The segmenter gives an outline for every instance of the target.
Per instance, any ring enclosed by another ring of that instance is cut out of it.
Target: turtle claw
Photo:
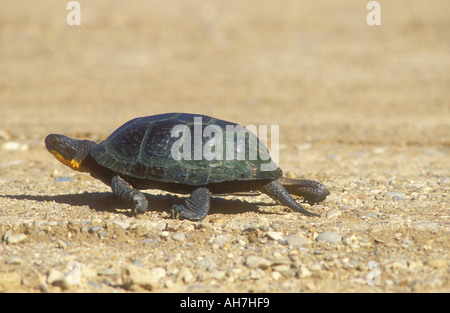
[[[172,206],[172,215],[176,218],[185,218],[192,221],[201,220],[207,216],[210,206],[210,191],[206,188],[198,188],[193,191],[190,197],[186,199],[184,204],[176,204]]]
[[[187,219],[192,221],[196,221],[201,220],[205,217],[206,217],[207,213],[207,211],[205,215],[203,212],[192,210],[188,208],[184,205],[180,204],[178,205],[176,204],[172,206],[172,214],[173,218],[178,219]]]
[[[148,211],[148,203],[144,196],[143,200],[140,196],[139,199],[134,199],[134,203],[135,203],[133,211],[134,211],[134,215],[137,216],[138,214],[142,214]]]
[[[307,216],[320,216],[319,214],[311,212],[306,210],[299,204],[294,200],[290,194],[279,181],[276,180],[269,183],[262,188],[261,187],[261,191],[268,195],[275,200],[279,202],[279,203],[288,207]]]
[[[325,200],[330,193],[330,191],[322,184],[316,181],[311,180],[299,179],[295,179],[284,177],[277,179],[287,191],[292,195],[303,198],[303,202],[312,205],[317,204]]]
[[[148,207],[148,203],[144,195],[139,190],[132,188],[132,186],[122,178],[118,175],[113,177],[111,184],[112,189],[115,194],[122,199],[130,201],[133,201],[134,205],[133,211],[134,215],[141,214],[147,212]]]

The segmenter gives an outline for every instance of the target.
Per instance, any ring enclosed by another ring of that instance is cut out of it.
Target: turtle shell
[[[275,166],[272,170],[262,170],[262,165],[272,162],[266,148],[255,135],[242,126],[237,124],[203,115],[179,113],[170,113],[136,118],[124,124],[115,131],[105,140],[92,149],[91,154],[98,164],[124,176],[145,180],[199,186],[223,182],[245,180],[273,180],[279,178],[282,174],[281,170]]]

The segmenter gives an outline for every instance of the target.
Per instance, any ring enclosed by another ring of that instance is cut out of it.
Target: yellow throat
[[[58,152],[54,150],[49,151],[54,155],[56,159],[65,165],[71,168],[71,169],[83,172],[88,171],[80,165],[82,163],[74,159],[70,160],[66,159]]]

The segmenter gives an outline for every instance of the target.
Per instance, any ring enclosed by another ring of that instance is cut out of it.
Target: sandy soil
[[[39,292],[114,292],[137,291],[176,292],[450,292],[449,266],[450,112],[449,1],[381,1],[381,26],[367,26],[365,1],[196,1],[103,1],[81,1],[81,26],[68,26],[66,1],[6,1],[0,15],[0,291]],[[179,111],[205,114],[247,125],[280,125],[280,165],[288,176],[315,179],[325,184],[332,193],[324,203],[307,208],[321,214],[320,218],[305,217],[277,205],[267,197],[220,197],[213,199],[211,213],[201,223],[171,219],[169,205],[183,198],[153,190],[146,191],[151,211],[136,218],[131,215],[128,205],[117,200],[106,186],[83,173],[76,173],[56,161],[46,150],[42,141],[49,132],[99,141],[132,117]]]

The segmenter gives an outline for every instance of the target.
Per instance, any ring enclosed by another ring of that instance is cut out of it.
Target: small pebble
[[[427,261],[426,261],[425,265],[432,267],[436,269],[443,269],[447,268],[448,265],[448,261],[444,259],[431,259]]]
[[[97,225],[95,226],[90,227],[90,228],[88,232],[91,233],[95,233],[102,229],[102,227]]]
[[[379,213],[370,213],[368,214],[367,214],[363,216],[362,215],[362,219],[374,218],[378,218],[379,217]]]
[[[383,197],[387,198],[391,198],[396,201],[399,201],[406,200],[406,195],[402,192],[387,192],[383,194]]]
[[[98,270],[97,274],[101,276],[111,276],[118,275],[119,273],[119,271],[113,269],[107,268],[102,268]]]
[[[337,243],[341,242],[342,240],[342,236],[336,233],[328,231],[325,231],[317,236],[316,241],[318,242]]]
[[[155,224],[149,221],[141,221],[143,222],[139,222],[132,225],[130,225],[130,229],[134,231],[135,232],[137,236],[143,237],[145,236],[154,228]]]
[[[307,244],[308,243],[308,239],[302,236],[295,234],[290,234],[286,239],[287,244],[291,247],[296,248],[301,247]]]
[[[407,261],[402,259],[398,259],[391,262],[386,265],[386,268],[396,270],[406,270],[408,267]]]
[[[55,180],[53,181],[58,182],[70,182],[74,180],[73,177],[57,177],[53,179]]]
[[[9,264],[15,265],[19,265],[23,263],[22,259],[20,257],[16,256],[13,256],[9,258],[6,263]]]
[[[376,237],[373,238],[374,242],[379,244],[384,243],[384,240],[380,239]]]
[[[157,243],[158,241],[157,239],[153,238],[147,238],[142,240],[143,243],[153,245]]]
[[[211,223],[215,223],[225,225],[227,222],[227,220],[223,218],[219,217],[213,217],[208,221]]]
[[[92,280],[88,280],[87,284],[93,288],[98,290],[103,288],[102,287],[102,286],[96,282]]]
[[[138,266],[142,268],[146,268],[146,267],[140,260],[136,259],[135,258],[132,262],[133,265]]]
[[[155,279],[159,280],[164,277],[166,276],[166,271],[165,269],[161,267],[157,267],[150,270],[151,274]]]
[[[170,233],[169,231],[162,231],[161,233],[160,231],[160,236],[161,238],[165,238],[169,237]]]
[[[316,262],[311,264],[310,264],[308,268],[309,268],[309,270],[313,272],[317,272],[322,271],[322,265],[320,263]]]
[[[403,247],[404,245],[405,247],[410,246],[413,244],[413,241],[410,240],[406,238],[404,238],[404,240],[403,238],[401,242]]]
[[[418,269],[422,268],[423,264],[422,262],[418,261],[408,261],[408,269],[415,270],[413,269]]]
[[[68,289],[69,287],[69,285],[66,278],[64,274],[55,269],[51,269],[48,274],[47,279],[47,283],[53,285],[53,286],[57,286],[63,289]]]
[[[269,231],[267,232],[266,232],[265,236],[270,239],[276,241],[285,239],[283,237],[283,234],[281,232]]]
[[[372,151],[372,153],[377,154],[384,154],[386,152],[386,148],[384,147],[376,147],[378,148],[374,148]]]
[[[194,262],[195,268],[198,269],[202,270],[213,271],[217,269],[217,266],[213,259],[209,256],[207,256],[203,258]]]
[[[172,234],[171,238],[176,241],[180,241],[181,242],[185,240],[185,238],[186,238],[184,233],[182,232],[174,232],[176,233]]]
[[[226,275],[226,272],[224,271],[216,270],[212,272],[212,277],[215,279],[219,280],[223,279]]]
[[[213,248],[215,248],[216,249],[221,248],[230,240],[230,236],[228,235],[219,235],[212,240]]]
[[[28,237],[24,234],[13,234],[9,231],[7,231],[4,236],[4,241],[8,244],[18,244],[24,242],[27,238]]]
[[[306,267],[305,266],[301,266],[299,269],[298,273],[298,277],[301,278],[307,278],[312,276],[312,274],[310,270]]]
[[[61,249],[66,249],[68,246],[68,244],[62,240],[58,240],[57,243],[57,247]]]
[[[184,267],[178,272],[177,279],[182,281],[186,284],[188,284],[194,281],[194,277],[190,270],[188,268]]]
[[[113,221],[113,225],[114,224],[120,227],[121,228],[126,230],[127,229],[130,227],[130,223],[118,221]]]
[[[291,264],[291,262],[289,258],[281,256],[276,256],[278,257],[269,258],[267,259],[271,262],[271,266],[283,265],[287,265]]]
[[[281,278],[281,274],[279,272],[275,271],[274,270],[271,274],[272,279],[276,281],[280,279]]]
[[[431,222],[416,222],[411,225],[414,228],[421,230],[430,230],[434,231],[438,229],[438,224]]]
[[[291,277],[295,275],[295,273],[291,268],[289,265],[278,265],[273,267],[272,266],[272,270],[278,272],[284,276],[285,277]]]
[[[435,149],[422,149],[422,151],[421,152],[427,155],[434,156],[438,156],[440,157],[445,156],[445,153]]]
[[[327,212],[327,217],[328,219],[332,219],[337,217],[341,215],[342,214],[340,210],[336,209],[334,209]]]
[[[244,266],[245,265],[250,268],[259,268],[263,270],[264,270],[271,266],[271,262],[268,260],[262,257],[250,255],[245,258]]]
[[[155,289],[158,285],[159,278],[155,277],[150,270],[131,264],[127,264],[122,270],[122,277],[123,285],[126,289],[131,290],[139,290],[138,286],[147,290],[151,290]]]

